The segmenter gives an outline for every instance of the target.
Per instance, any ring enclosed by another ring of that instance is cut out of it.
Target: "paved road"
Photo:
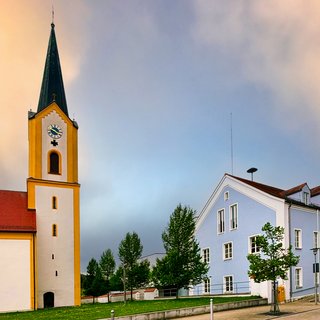
[[[269,314],[270,306],[266,306],[256,307],[241,309],[226,311],[218,312],[214,313],[213,320],[268,320],[280,318],[284,318],[286,320],[292,320],[296,319],[307,320],[320,320],[320,304],[316,305],[312,302],[304,301],[295,301],[297,302],[287,303],[280,306],[281,316],[274,316]],[[210,320],[210,314],[203,315],[190,317],[181,318],[184,320]]]

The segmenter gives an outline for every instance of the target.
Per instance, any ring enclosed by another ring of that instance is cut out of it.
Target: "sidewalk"
[[[255,307],[225,311],[217,312],[213,314],[213,320],[266,320],[289,317],[295,315],[300,319],[320,319],[320,304],[316,305],[314,302],[310,302],[305,300],[298,300],[300,301],[291,302],[280,305],[280,315],[276,316],[270,314],[270,305],[266,306]],[[181,319],[186,320],[206,320],[210,319],[210,314],[201,315],[181,318]]]

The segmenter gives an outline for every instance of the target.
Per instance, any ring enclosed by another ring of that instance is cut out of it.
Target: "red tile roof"
[[[0,190],[0,231],[31,232],[36,232],[36,214],[35,210],[29,210],[27,206],[27,192],[10,191],[4,190]]]
[[[284,194],[285,190],[262,184],[257,182],[245,179],[235,176],[229,174],[225,174],[227,175],[241,181],[258,189],[269,194],[280,198],[284,198]]]
[[[320,194],[320,186],[318,186],[311,189],[311,194],[312,198],[314,196],[316,196]]]
[[[307,183],[302,183],[304,184],[301,184],[288,190],[284,191],[284,193],[286,196],[291,195],[300,191],[304,188],[303,187],[307,185]]]
[[[302,188],[308,183],[304,183],[292,188],[285,190],[266,185],[253,181],[245,179],[235,176],[229,174],[225,174],[238,180],[254,187],[262,191],[279,198],[285,199],[287,200],[289,195],[291,195],[302,190]],[[319,186],[312,189],[311,190],[311,196],[316,196],[314,195],[320,194],[320,186]]]

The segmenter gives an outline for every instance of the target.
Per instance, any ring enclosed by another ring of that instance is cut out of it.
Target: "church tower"
[[[29,111],[28,118],[29,142],[29,176],[27,180],[28,202],[28,209],[36,209],[36,222],[37,228],[35,250],[36,255],[35,272],[35,287],[37,308],[80,305],[80,214],[79,210],[80,196],[80,186],[78,182],[78,124],[69,118],[55,33],[55,25],[52,23],[40,95],[37,112]]]

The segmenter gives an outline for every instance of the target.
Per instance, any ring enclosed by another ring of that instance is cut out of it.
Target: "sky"
[[[70,118],[75,118],[79,125],[79,181],[81,185],[81,267],[84,272],[91,257],[99,259],[102,252],[110,247],[117,258],[119,244],[127,232],[137,232],[144,248],[143,255],[164,252],[161,235],[167,225],[171,214],[179,203],[189,206],[199,213],[225,173],[250,179],[247,169],[251,167],[259,168],[254,175],[255,181],[285,189],[307,182],[310,188],[320,185],[319,172],[320,144],[317,138],[320,134],[319,118],[320,114],[320,2],[297,0],[245,0],[94,0],[19,0],[0,2],[0,114],[2,121],[0,128],[0,189],[25,191],[28,165],[27,111],[37,109],[54,4],[54,21]]]

